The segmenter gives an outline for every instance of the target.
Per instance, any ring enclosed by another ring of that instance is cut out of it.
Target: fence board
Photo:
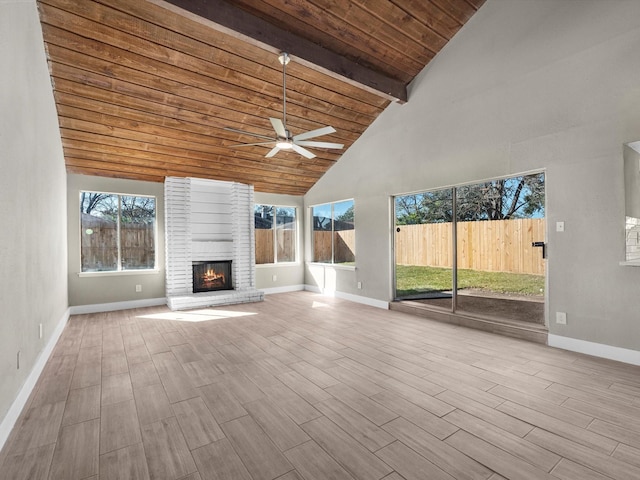
[[[83,270],[117,269],[118,249],[118,232],[116,222],[82,213],[82,222],[81,259]],[[154,240],[155,228],[153,224],[124,224],[120,232],[120,245],[123,268],[153,268],[155,260],[155,244]]]
[[[334,263],[355,262],[355,230],[342,230],[334,232],[334,242],[335,256]],[[332,231],[313,231],[313,251],[314,249],[313,261],[325,263],[332,261]]]
[[[274,263],[274,234],[273,229],[258,229],[255,230],[255,246],[256,264]],[[279,229],[275,232],[278,238],[278,262],[291,262],[295,261],[295,253],[296,231],[292,230]]]
[[[514,219],[508,220],[461,222],[457,223],[457,239],[458,268],[488,271],[544,275],[546,266],[539,249],[531,246],[532,242],[545,240],[545,219]],[[400,265],[413,265],[452,268],[452,223],[433,223],[431,224],[409,225],[400,226],[400,232],[396,233],[396,262]]]

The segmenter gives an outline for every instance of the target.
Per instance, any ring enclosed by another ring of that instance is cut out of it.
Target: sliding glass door
[[[544,173],[495,180],[448,189],[395,197],[396,220],[395,246],[396,262],[396,299],[418,301],[429,306],[478,317],[544,323],[545,254]]]
[[[452,247],[453,233],[453,198],[451,189],[446,189],[395,197],[395,219],[396,285],[396,298],[417,300],[435,307],[451,310],[453,294],[453,251]]]

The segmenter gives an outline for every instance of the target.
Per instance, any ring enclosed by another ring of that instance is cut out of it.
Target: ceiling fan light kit
[[[226,127],[225,130],[262,139],[262,142],[232,145],[229,147],[241,147],[252,146],[275,145],[264,157],[271,158],[281,150],[292,150],[309,159],[313,159],[316,155],[303,147],[309,147],[333,149],[340,149],[345,148],[343,144],[313,141],[309,141],[309,139],[336,132],[334,128],[330,126],[320,128],[292,136],[286,125],[286,65],[292,60],[287,52],[281,52],[278,58],[283,67],[283,116],[282,120],[274,117],[269,118],[276,135],[275,140],[271,137],[242,130]]]

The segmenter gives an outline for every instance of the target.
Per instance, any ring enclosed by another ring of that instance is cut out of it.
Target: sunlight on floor
[[[225,310],[204,309],[200,310],[179,311],[137,316],[137,318],[160,320],[168,320],[192,322],[198,322],[224,319],[229,318],[257,315],[258,314],[255,312],[231,311]]]
[[[312,306],[312,308],[321,308],[328,307],[331,305],[328,305],[328,304],[316,301],[313,301]]]

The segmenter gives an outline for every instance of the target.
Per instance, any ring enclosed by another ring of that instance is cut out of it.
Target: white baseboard
[[[572,338],[549,334],[548,337],[548,345],[554,347],[585,354],[640,366],[640,351],[611,346]]]
[[[167,298],[154,298],[152,299],[147,299],[127,301],[108,303],[101,304],[81,305],[70,307],[70,315],[95,313],[147,307],[163,305],[167,304]]]
[[[305,285],[295,285],[278,287],[266,288],[261,288],[265,295],[292,292],[305,290]]]
[[[68,308],[63,315],[54,329],[49,340],[36,359],[35,363],[26,379],[17,396],[0,424],[0,451],[3,448],[15,424],[26,404],[48,360],[56,345],[58,340],[64,329],[70,316],[70,309]]]
[[[384,301],[362,296],[350,294],[342,292],[329,290],[323,290],[316,286],[312,285],[305,285],[305,290],[323,294],[324,295],[342,299],[370,306],[387,310],[389,309],[389,303]]]

